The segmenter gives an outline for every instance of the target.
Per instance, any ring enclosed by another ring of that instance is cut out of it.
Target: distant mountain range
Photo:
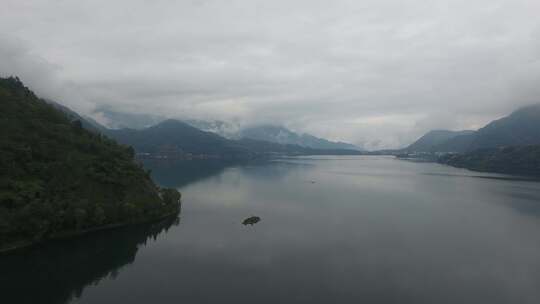
[[[142,127],[157,118],[151,115],[125,114],[116,112],[104,111],[106,120],[118,118],[122,121],[108,124],[118,127],[128,121],[140,128],[122,128],[118,129],[105,127],[89,117],[83,117],[70,109],[54,101],[47,102],[65,113],[72,120],[79,120],[84,128],[93,132],[103,134],[114,139],[120,143],[131,146],[140,154],[151,155],[148,157],[173,158],[184,158],[188,157],[211,158],[242,159],[274,154],[299,155],[315,155],[328,154],[343,155],[360,154],[358,150],[335,148],[330,144],[318,149],[294,144],[279,143],[249,138],[239,138],[239,131],[231,124],[219,121],[209,122],[198,120],[189,120],[185,122],[173,119],[163,120],[158,123],[148,127]],[[228,134],[230,138],[226,138],[216,133]],[[318,139],[323,143],[326,141]]]
[[[461,153],[473,151],[481,149],[495,148],[507,146],[515,146],[540,145],[540,104],[533,105],[521,108],[512,113],[508,116],[492,122],[477,131],[448,131],[442,130],[429,132],[423,136],[404,150],[408,152],[456,152]]]
[[[240,124],[217,120],[211,121],[190,119],[186,119],[181,121],[196,128],[202,131],[211,132],[228,139],[238,140],[243,138],[289,145],[296,145],[307,148],[318,149],[335,149],[362,150],[358,147],[349,143],[337,142],[331,141],[308,134],[298,134],[282,126],[268,125],[255,126],[246,128],[241,128]],[[140,130],[148,128],[167,120],[165,117],[156,115],[123,113],[114,111],[104,108],[100,108],[94,113],[103,123],[108,129],[131,129]]]
[[[245,138],[237,140],[228,139],[211,132],[202,131],[186,123],[176,120],[166,120],[154,126],[140,130],[130,129],[108,129],[103,132],[120,143],[132,146],[138,153],[148,153],[152,155],[160,155],[165,158],[181,157],[187,154],[197,155],[210,158],[250,158],[262,155],[275,153],[291,155],[350,154],[360,154],[360,151],[341,149],[316,149],[288,144],[282,144]]]
[[[434,130],[427,133],[405,149],[388,151],[362,152],[356,146],[346,143],[330,141],[307,134],[298,134],[281,126],[263,125],[240,129],[238,125],[219,121],[188,120],[184,122],[172,119],[165,120],[150,115],[126,114],[105,111],[101,113],[101,118],[109,122],[109,126],[122,126],[126,120],[138,128],[108,128],[88,117],[83,117],[68,108],[53,101],[45,101],[55,108],[65,113],[72,123],[91,131],[95,134],[100,133],[114,139],[121,144],[132,146],[141,158],[206,159],[249,159],[274,155],[347,155],[370,154],[394,154],[400,157],[410,155],[415,152],[427,152],[431,159],[449,165],[483,171],[530,175],[538,175],[538,162],[540,142],[540,104],[533,105],[521,108],[507,116],[492,122],[477,131],[462,131]],[[455,152],[448,155],[433,154],[435,152]],[[145,126],[157,120],[160,121],[150,126]],[[110,122],[116,117],[120,122]]]
[[[233,123],[217,120],[210,121],[202,120],[188,119],[186,120],[182,120],[186,123],[194,127],[203,131],[210,132],[217,134],[225,138],[230,139],[238,139],[238,135],[240,131],[240,125]]]
[[[139,130],[133,129],[108,129],[104,133],[121,143],[132,146],[137,152],[154,153],[160,152],[164,149],[174,149],[180,152],[196,154],[219,155],[223,155],[227,154],[234,155],[244,155],[249,153],[249,150],[234,141],[229,140],[211,132],[202,131],[186,123],[176,120],[166,120],[148,128]]]
[[[351,144],[340,142],[333,142],[307,134],[302,134],[300,135],[285,128],[280,126],[266,125],[258,126],[242,129],[239,134],[239,138],[244,138],[264,141],[282,144],[291,144],[316,149],[338,149],[361,150],[356,146]]]
[[[540,144],[540,104],[536,104],[519,109],[508,116],[490,123],[476,132],[474,138],[467,150],[475,150],[483,148],[488,148],[504,146],[520,146]]]

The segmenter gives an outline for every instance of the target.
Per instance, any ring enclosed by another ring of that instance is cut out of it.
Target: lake
[[[416,163],[378,156],[338,157],[330,156],[293,158],[265,162],[238,164],[213,162],[147,163],[154,178],[160,185],[178,187],[183,196],[182,211],[178,219],[98,233],[74,240],[53,242],[14,256],[0,257],[2,303],[352,303],[540,303],[540,182],[521,180],[503,175],[480,173],[429,163]],[[253,225],[242,225],[242,220],[257,215],[261,220]]]

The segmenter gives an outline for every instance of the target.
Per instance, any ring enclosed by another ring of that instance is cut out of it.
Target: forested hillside
[[[459,152],[457,153],[471,152],[480,149],[485,149],[512,146],[519,146],[540,145],[540,104],[534,104],[518,109],[509,115],[497,120],[496,119],[477,131],[448,131],[444,130],[436,131],[431,131],[403,150],[409,152]]]
[[[216,134],[200,130],[178,120],[167,120],[155,125],[141,130],[127,129],[110,130],[105,131],[109,136],[121,143],[133,146],[137,152],[145,152],[154,153],[165,147],[173,147],[188,153],[201,154],[247,155],[249,151],[235,142],[224,138]]]
[[[405,151],[416,152],[455,152],[455,145],[448,145],[447,142],[455,142],[456,138],[463,138],[467,137],[474,136],[474,131],[467,131],[469,130],[461,131],[438,130],[434,130],[427,133],[412,144],[403,150]]]
[[[64,113],[37,97],[16,78],[0,78],[0,156],[0,249],[30,243],[50,237],[79,232],[116,224],[149,220],[176,212],[179,208],[180,194],[175,190],[159,189],[151,180],[147,172],[133,161],[133,148],[122,146],[102,135],[85,130],[79,120],[72,120]]]
[[[445,164],[461,168],[466,168],[471,170],[480,171],[522,175],[532,176],[536,176],[540,177],[540,146],[536,145],[530,146],[514,146],[498,148],[482,149],[462,154],[451,154],[445,155],[439,158],[439,162]]]
[[[167,150],[179,153],[188,153],[196,155],[212,155],[218,158],[237,159],[251,159],[275,154],[286,155],[355,155],[363,153],[357,150],[335,149],[317,149],[291,144],[283,144],[246,138],[235,140],[230,140],[213,133],[200,130],[186,123],[176,120],[170,119],[148,128],[138,130],[132,129],[105,130],[104,133],[121,143],[134,147],[137,153],[148,153],[152,155],[160,154],[160,151]]]

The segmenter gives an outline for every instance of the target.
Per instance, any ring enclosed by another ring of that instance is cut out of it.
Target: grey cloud
[[[0,14],[0,73],[19,75],[39,92],[56,99],[86,114],[105,106],[121,111],[165,115],[169,117],[236,120],[244,124],[278,122],[299,131],[378,148],[403,146],[428,130],[435,128],[466,129],[475,128],[526,103],[539,102],[540,60],[540,2],[533,0],[455,0],[281,1],[234,0],[230,1],[30,1],[7,0]]]

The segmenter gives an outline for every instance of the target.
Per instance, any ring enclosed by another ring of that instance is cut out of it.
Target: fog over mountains
[[[316,149],[345,149],[360,150],[360,148],[351,144],[340,142],[334,142],[319,138],[309,134],[298,134],[283,127],[270,125],[263,125],[243,129],[240,131],[238,136],[241,138],[247,138],[272,142],[283,144],[293,144]]]
[[[221,138],[221,140],[231,140],[224,146],[235,146],[244,145],[243,150],[249,145],[252,151],[264,151],[262,142],[278,144],[274,146],[266,146],[269,150],[305,153],[300,148],[330,150],[351,150],[364,151],[360,147],[347,143],[331,141],[308,134],[299,134],[282,126],[270,125],[259,125],[242,127],[241,124],[221,121],[208,121],[191,119],[181,120],[167,119],[160,116],[144,114],[130,114],[104,110],[94,114],[99,122],[90,117],[83,117],[66,107],[53,101],[49,101],[52,105],[66,113],[73,119],[81,120],[86,129],[103,132],[128,144],[139,145],[143,142],[156,139],[150,131],[157,128],[161,130],[167,126],[173,126],[170,131],[170,138],[178,137],[181,142],[185,141],[184,134],[197,133],[197,137]],[[540,103],[516,109],[508,115],[490,122],[478,130],[465,130],[461,131],[445,130],[433,130],[428,132],[402,150],[409,152],[444,152],[463,153],[481,149],[511,146],[519,146],[540,145]],[[210,152],[205,146],[200,150],[189,148],[197,153],[201,151]],[[160,142],[150,149],[148,145],[144,150],[153,150],[164,142]],[[164,132],[159,132],[160,136],[164,136]],[[222,148],[218,148],[219,151],[227,151]],[[138,140],[132,136],[139,136]]]
[[[477,131],[453,131],[441,130],[431,131],[403,150],[413,152],[468,152],[481,149],[502,147],[509,146],[519,146],[540,145],[540,104],[534,104],[516,110],[509,115],[497,120],[491,122]]]
[[[332,1],[259,1],[245,0],[223,1],[88,1],[83,4],[77,1],[4,0],[0,16],[0,75],[17,75],[42,97],[62,102],[82,115],[90,115],[102,108],[128,113],[144,113],[171,118],[191,118],[204,121],[224,121],[249,126],[258,124],[284,126],[298,134],[306,133],[333,141],[345,141],[368,149],[403,148],[431,129],[475,130],[518,107],[538,100],[540,93],[540,45],[538,41],[540,0],[486,0],[466,1],[421,0],[408,4],[398,0]]]
[[[209,121],[193,119],[181,119],[182,122],[206,132],[214,133],[228,139],[250,139],[288,145],[297,145],[303,147],[317,149],[343,149],[360,150],[362,149],[349,143],[337,142],[331,141],[308,134],[298,134],[282,126],[270,125],[258,125],[243,127],[239,123],[220,121],[219,120]],[[145,114],[135,114],[123,113],[105,109],[101,109],[92,115],[106,127],[112,129],[125,129],[123,128],[138,130],[149,128],[169,119],[162,116]]]

